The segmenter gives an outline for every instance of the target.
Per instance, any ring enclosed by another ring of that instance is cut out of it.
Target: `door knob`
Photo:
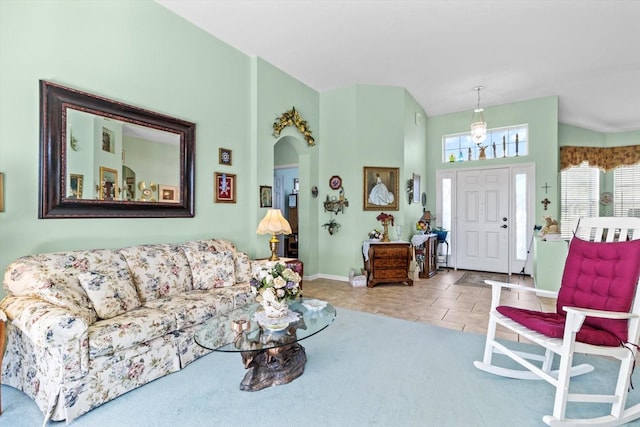
[[[505,224],[504,223],[501,227],[502,228],[504,228],[505,229],[509,227]]]
[[[507,221],[507,217],[503,217],[503,221]]]

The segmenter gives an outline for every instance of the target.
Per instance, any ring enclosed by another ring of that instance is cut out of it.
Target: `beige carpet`
[[[455,283],[456,285],[475,286],[489,286],[484,283],[484,280],[491,280],[503,282],[509,282],[509,278],[507,274],[487,272],[473,271],[466,271]]]

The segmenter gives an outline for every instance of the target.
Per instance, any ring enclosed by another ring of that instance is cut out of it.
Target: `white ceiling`
[[[559,96],[559,121],[565,123],[605,133],[640,130],[640,0],[394,0],[155,0],[160,4],[246,54],[259,56],[319,92],[356,83],[405,87],[430,116],[469,110],[470,115],[477,101],[475,86],[482,85],[481,105],[485,107],[554,95]],[[485,115],[490,128],[491,116]]]

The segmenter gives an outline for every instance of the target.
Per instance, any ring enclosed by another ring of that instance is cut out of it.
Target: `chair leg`
[[[621,417],[624,412],[630,383],[630,377],[632,373],[635,356],[630,350],[629,355],[620,361],[620,368],[615,391],[615,395],[619,398],[612,406],[611,411],[611,415],[617,418]]]
[[[483,363],[486,365],[492,365],[492,357],[494,350],[493,341],[494,343],[497,325],[495,318],[492,316],[490,316],[488,325],[483,359]]]
[[[561,358],[558,373],[558,378],[554,403],[553,416],[560,420],[564,419],[566,410],[570,376],[570,370],[572,363],[573,352],[569,354],[564,354]]]

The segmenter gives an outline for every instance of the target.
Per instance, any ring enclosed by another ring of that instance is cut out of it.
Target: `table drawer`
[[[404,247],[379,247],[375,249],[374,258],[401,258],[405,257],[409,254],[409,250],[408,245]]]
[[[386,279],[401,280],[406,279],[408,276],[406,269],[381,269],[379,270],[374,270],[373,275],[372,275],[374,279],[382,280]]]
[[[406,258],[377,258],[373,260],[374,269],[377,268],[401,268],[399,269],[405,268],[408,266]]]

